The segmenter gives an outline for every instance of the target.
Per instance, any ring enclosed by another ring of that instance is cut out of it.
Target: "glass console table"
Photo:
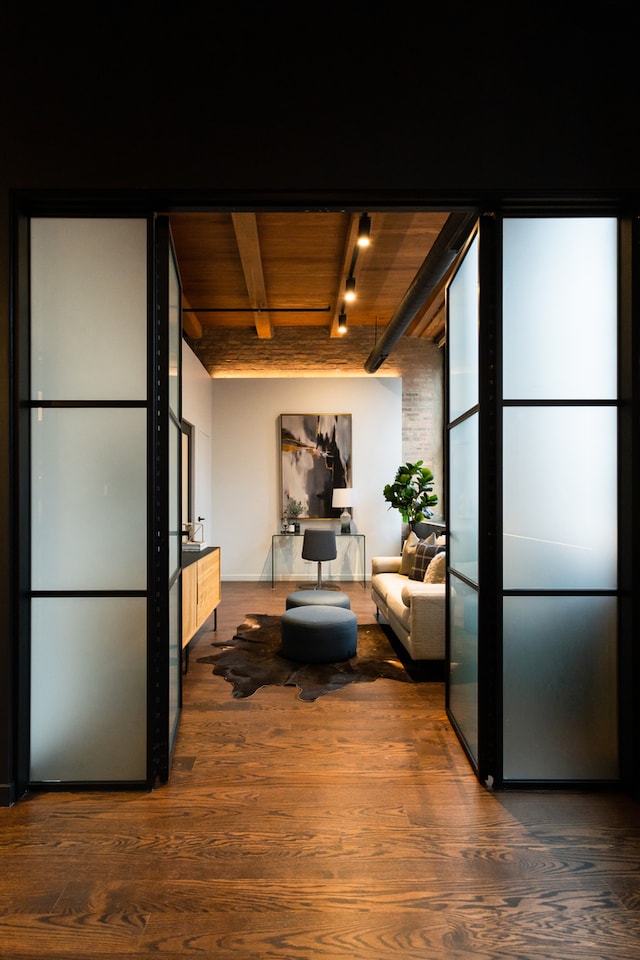
[[[289,558],[289,572],[291,579],[297,579],[305,574],[293,570],[293,561],[298,560],[301,556],[303,533],[281,533],[272,535],[271,562],[271,572],[272,588],[275,588],[276,574],[276,569],[279,559],[281,568],[286,565],[283,552],[289,545],[292,547]],[[327,561],[323,563],[323,573],[326,580],[330,579],[324,572],[331,563],[344,563],[350,559],[351,547],[355,546],[361,562],[361,576],[360,581],[364,589],[366,589],[366,539],[364,534],[358,533],[350,533],[346,534],[336,533],[336,542],[338,555],[335,561]],[[314,577],[309,579],[310,584],[316,580],[315,572],[316,564],[314,564]],[[355,578],[355,564],[351,568]]]

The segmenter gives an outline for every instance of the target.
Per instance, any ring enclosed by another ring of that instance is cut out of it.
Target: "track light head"
[[[355,291],[356,282],[355,277],[351,276],[347,278],[346,285],[345,301],[349,302],[353,302],[356,296]]]
[[[347,329],[347,318],[346,313],[342,312],[338,316],[338,330],[341,334],[346,333]]]
[[[370,244],[370,240],[371,218],[365,213],[363,213],[360,218],[359,222],[357,242],[358,246],[365,247]]]

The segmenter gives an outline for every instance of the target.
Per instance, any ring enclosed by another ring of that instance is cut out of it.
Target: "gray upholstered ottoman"
[[[317,605],[339,607],[350,609],[350,600],[348,595],[344,593],[328,590],[301,590],[289,594],[286,599],[286,609],[304,606]]]
[[[357,618],[353,612],[342,607],[318,605],[307,605],[288,609],[281,617],[281,646],[280,653],[287,658],[301,662],[314,663],[327,663],[346,660],[355,655],[357,644]]]

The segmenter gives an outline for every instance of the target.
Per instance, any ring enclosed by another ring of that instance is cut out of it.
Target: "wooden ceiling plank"
[[[272,338],[279,327],[311,326],[325,329],[329,337],[338,338],[338,318],[343,306],[345,285],[353,262],[359,213],[350,210],[303,212],[179,212],[171,214],[171,224],[185,294],[192,312],[185,317],[185,333],[189,324],[194,325],[188,334],[202,342],[210,329],[249,329],[264,338]],[[372,246],[358,255],[354,270],[357,280],[357,300],[346,308],[349,329],[371,327],[378,331],[388,325],[448,215],[413,211],[374,211],[372,215]],[[432,325],[431,297],[407,329],[407,335],[426,338]]]
[[[248,293],[250,307],[255,311],[254,320],[257,334],[259,338],[270,339],[273,333],[271,321],[267,310],[268,306],[257,225],[257,218],[255,213],[232,213],[232,220]]]

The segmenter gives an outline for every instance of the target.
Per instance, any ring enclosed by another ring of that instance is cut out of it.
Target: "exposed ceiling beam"
[[[184,332],[192,339],[201,339],[203,335],[203,330],[202,325],[197,316],[193,311],[187,298],[183,295],[182,298],[182,324]]]
[[[445,288],[450,276],[451,271],[449,271],[436,287],[433,293],[426,301],[424,306],[418,314],[415,322],[410,329],[410,335],[418,337],[434,338],[433,328],[435,320],[438,327],[442,322],[440,315],[444,308]]]
[[[254,321],[258,337],[268,339],[272,337],[272,326],[269,314],[264,312],[268,307],[262,264],[256,217],[255,213],[232,213],[232,220],[248,293],[250,307],[254,310]]]
[[[445,303],[443,299],[432,313],[428,324],[421,331],[420,336],[425,339],[431,340],[435,342],[438,340],[445,329]]]

